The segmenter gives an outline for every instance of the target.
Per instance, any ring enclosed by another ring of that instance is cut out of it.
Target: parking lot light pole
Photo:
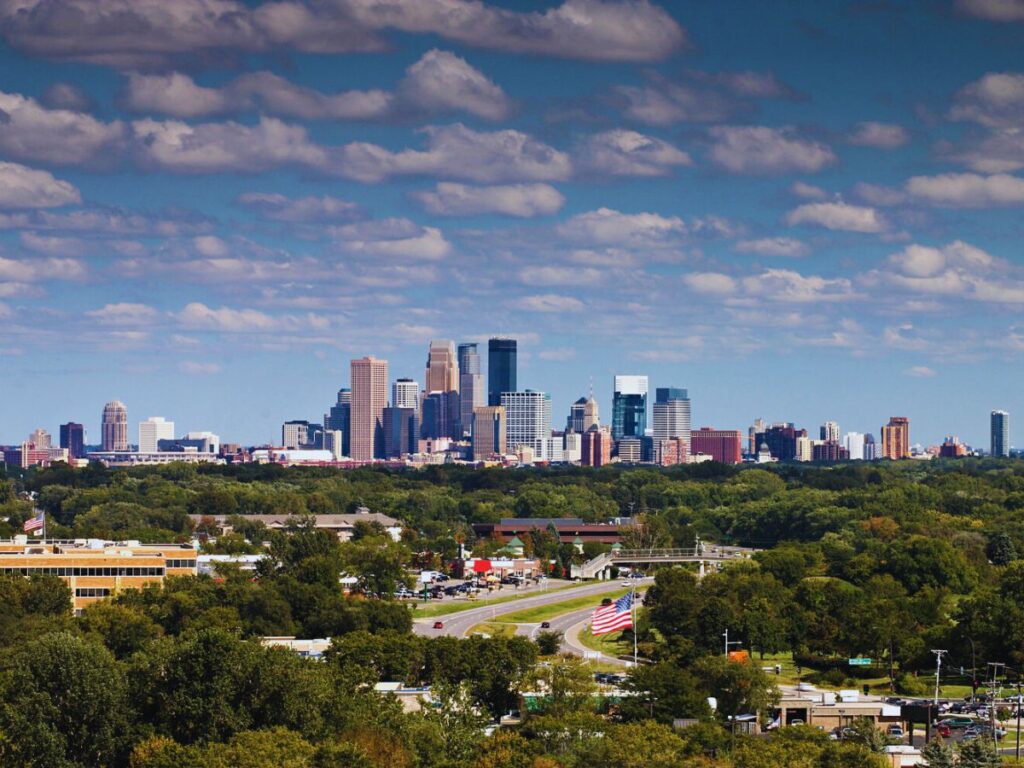
[[[1019,763],[1020,761],[1020,746],[1021,710],[1022,707],[1021,696],[1022,683],[1018,675],[1017,685],[1016,716],[1016,736],[1015,757],[1015,761]]]

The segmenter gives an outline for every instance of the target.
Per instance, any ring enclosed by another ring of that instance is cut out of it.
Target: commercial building
[[[691,430],[691,441],[689,449],[691,454],[702,454],[711,456],[715,461],[728,464],[739,464],[742,459],[742,450],[741,435],[738,430],[718,430],[708,427],[703,427],[698,430]]]
[[[865,435],[857,432],[848,432],[844,438],[844,444],[850,460],[860,461],[865,459]]]
[[[262,523],[270,531],[287,530],[307,517],[311,517],[315,528],[333,533],[342,541],[349,541],[352,537],[358,522],[380,525],[393,540],[397,541],[401,538],[402,524],[397,520],[381,513],[371,512],[364,507],[365,511],[346,514],[317,514],[300,518],[290,515],[245,515],[247,521]],[[224,534],[232,533],[233,529],[230,522],[233,516],[217,515],[189,514],[196,534],[216,535],[218,530]]]
[[[488,342],[488,390],[487,405],[492,406],[502,405],[501,396],[504,392],[517,392],[517,340],[509,338],[491,338]]]
[[[422,401],[420,420],[420,437],[428,439],[441,438],[449,438],[456,439],[460,436],[457,423],[459,416],[459,393],[452,391],[446,392],[430,392],[425,394]]]
[[[673,437],[659,440],[653,439],[653,461],[660,466],[670,466],[688,463],[688,444],[682,437]]]
[[[474,409],[472,437],[472,449],[474,461],[485,461],[496,457],[503,456],[507,453],[506,435],[506,414],[503,406],[481,406]]]
[[[626,437],[644,437],[647,425],[647,409],[648,377],[635,375],[616,375],[614,379],[612,424],[612,435],[616,442]]]
[[[633,437],[625,437],[615,442],[619,462],[623,464],[638,464],[642,462],[647,458],[644,443],[645,438]]]
[[[103,451],[91,452],[86,455],[90,461],[97,461],[111,468],[150,465],[158,465],[183,462],[193,464],[203,463],[224,464],[224,459],[219,455],[205,452],[201,452],[194,448],[186,448],[179,450],[174,450],[150,452],[126,451],[108,452]]]
[[[69,422],[60,426],[59,436],[60,442],[60,447],[68,451],[69,458],[74,459],[85,457],[84,440],[84,428],[82,424],[73,422]]]
[[[532,452],[533,460],[540,461],[547,460],[547,440],[550,436],[551,428],[551,400],[547,393],[526,390],[522,392],[502,392],[500,405],[505,409],[506,429],[506,445],[508,449],[518,453],[520,446],[527,446]]]
[[[992,410],[990,420],[990,454],[994,457],[1008,457],[1010,453],[1009,414],[1007,411],[999,410]]]
[[[499,523],[474,523],[472,527],[479,538],[492,538],[504,542],[508,542],[515,538],[522,538],[536,531],[552,531],[557,534],[560,543],[574,543],[578,537],[583,543],[591,541],[607,544],[621,543],[623,536],[623,528],[632,524],[631,520],[626,518],[604,523],[586,523],[578,518],[502,518]]]
[[[128,434],[128,418],[126,406],[119,401],[115,400],[107,403],[104,408],[101,419],[102,451],[129,451]]]
[[[330,452],[332,459],[336,462],[341,460],[345,457],[344,448],[344,440],[343,433],[339,430],[325,430],[323,434],[323,450]]]
[[[568,463],[577,464],[581,463],[582,451],[582,442],[583,434],[570,431],[566,431],[563,436],[562,441],[562,457],[564,462]]]
[[[459,374],[459,393],[460,407],[458,423],[461,437],[467,437],[473,434],[473,421],[475,409],[486,405],[486,394],[484,388],[480,356],[477,343],[463,343],[458,345],[457,351]]]
[[[459,370],[453,341],[447,340],[432,340],[430,343],[425,372],[425,383],[424,390],[428,392],[459,392]]]
[[[849,453],[847,449],[837,441],[830,440],[816,441],[813,448],[812,460],[818,462],[834,462],[845,461],[849,459]]]
[[[417,410],[411,407],[397,407],[389,406],[384,409],[384,434],[385,454],[386,458],[399,458],[417,452],[419,437],[419,428]]]
[[[840,431],[838,423],[834,421],[826,421],[820,428],[820,440],[825,441],[829,441],[838,443],[840,440]]]
[[[98,540],[31,543],[22,535],[0,543],[0,574],[11,574],[29,577],[35,575],[53,575],[62,579],[71,589],[73,606],[76,615],[89,605],[125,589],[140,588],[151,583],[162,583],[166,576],[196,575],[196,553],[192,546],[175,544],[142,545],[138,542],[115,543]]]
[[[139,422],[138,429],[139,440],[137,449],[141,452],[151,453],[158,451],[158,441],[163,440],[174,440],[175,425],[173,421],[169,421],[160,416],[151,416],[146,420]]]
[[[599,409],[598,404],[592,394],[587,398],[581,397],[570,406],[570,413],[567,422],[567,429],[580,434],[585,432],[595,425],[599,424]]]
[[[796,439],[796,452],[794,458],[796,461],[809,462],[813,460],[814,454],[814,448],[815,442],[806,436],[798,436]]]
[[[767,445],[771,457],[778,461],[791,461],[797,458],[797,437],[807,437],[807,432],[803,429],[797,430],[792,423],[776,423],[756,435],[756,441],[759,451],[762,445]]]
[[[871,433],[866,433],[864,436],[864,461],[872,461],[880,458],[880,447]]]
[[[881,428],[882,457],[890,459],[901,459],[911,457],[910,444],[909,421],[908,417],[891,417],[888,423]]]
[[[610,430],[606,427],[594,425],[581,435],[581,451],[580,462],[582,466],[600,467],[611,463],[613,440]]]
[[[967,446],[963,444],[957,436],[952,435],[946,437],[939,449],[939,456],[945,458],[958,458],[968,455],[968,450]]]
[[[396,408],[410,408],[416,411],[419,411],[420,389],[418,382],[409,378],[399,378],[392,385],[392,398],[391,405]]]
[[[672,387],[668,388],[657,388],[655,400],[653,407],[653,436],[656,444],[666,440],[677,439],[684,441],[684,462],[685,460],[685,446],[689,445],[691,438],[691,405],[686,389]]]
[[[32,466],[48,466],[56,461],[68,461],[69,457],[67,449],[50,447],[40,448],[30,441],[26,441],[18,447],[8,447],[3,449],[2,454],[3,462],[9,466],[25,469]]]
[[[370,461],[383,456],[384,449],[383,438],[383,410],[387,406],[388,370],[388,361],[369,356],[351,361],[351,376],[352,386],[350,423],[351,421],[350,456],[357,461]]]
[[[308,438],[310,423],[306,420],[291,420],[283,423],[281,433],[281,446],[287,449],[297,449],[308,443]]]
[[[324,415],[324,431],[340,431],[342,435],[342,455],[350,456],[351,402],[352,395],[351,389],[342,388],[338,391],[336,404],[331,407],[328,413]]]

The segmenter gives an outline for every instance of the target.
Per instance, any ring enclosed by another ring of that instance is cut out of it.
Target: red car
[[[434,630],[435,629],[443,629],[444,625],[442,621],[435,621],[433,625]]]
[[[951,729],[949,725],[945,724],[939,724],[936,729],[939,736],[946,738],[950,737],[951,733]]]

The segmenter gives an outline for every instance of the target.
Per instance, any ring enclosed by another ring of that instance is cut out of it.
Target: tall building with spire
[[[463,343],[458,345],[458,366],[460,378],[459,390],[460,396],[459,429],[463,437],[472,435],[475,410],[486,404],[480,357],[477,343]]]
[[[128,434],[128,416],[126,406],[121,402],[116,400],[107,403],[104,407],[101,419],[101,443],[103,451],[129,451]]]
[[[424,391],[429,392],[459,392],[459,368],[453,342],[449,340],[432,340],[430,344],[426,366],[426,371]]]
[[[357,461],[367,461],[384,457],[384,410],[387,406],[388,394],[388,361],[368,356],[351,361],[351,427],[350,456]]]

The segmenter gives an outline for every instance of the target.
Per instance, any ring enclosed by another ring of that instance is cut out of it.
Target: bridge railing
[[[698,548],[679,548],[623,549],[612,553],[612,560],[633,560],[649,558],[656,560],[677,559],[709,560],[743,558],[749,557],[753,551],[734,547],[721,547],[704,545]]]

